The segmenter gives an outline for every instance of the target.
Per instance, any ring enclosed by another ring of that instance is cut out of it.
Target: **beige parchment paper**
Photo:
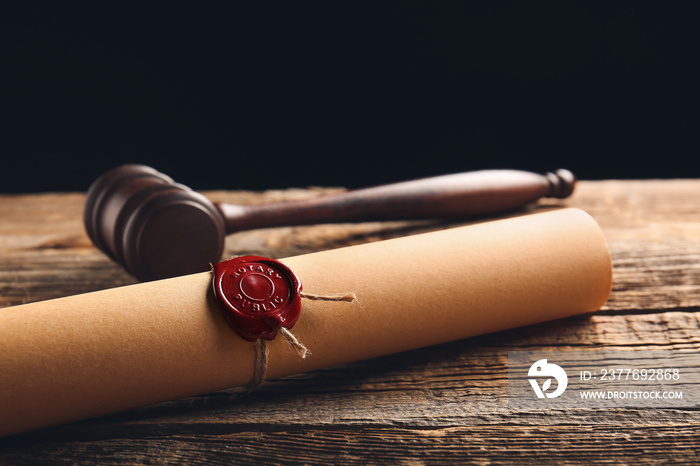
[[[357,293],[358,303],[303,300],[302,315],[292,331],[312,352],[311,356],[302,360],[281,336],[269,343],[267,379],[598,310],[608,299],[612,282],[611,260],[602,232],[589,214],[577,209],[564,209],[282,259],[300,276],[305,292],[317,294]],[[252,380],[255,355],[252,344],[243,340],[227,326],[213,297],[209,272],[0,309],[0,435],[6,435],[246,384]]]

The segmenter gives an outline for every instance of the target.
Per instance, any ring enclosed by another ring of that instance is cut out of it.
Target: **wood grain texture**
[[[582,181],[571,199],[541,203],[538,210],[564,205],[584,208],[601,224],[612,253],[614,269],[613,293],[603,310],[591,316],[581,316],[450,343],[272,381],[256,391],[245,395],[218,393],[174,401],[101,418],[0,439],[0,464],[437,464],[454,463],[505,464],[554,462],[558,464],[645,462],[650,464],[695,463],[700,443],[700,415],[697,409],[664,408],[572,409],[556,412],[514,412],[507,404],[508,350],[589,350],[592,356],[601,349],[699,351],[700,339],[700,180]],[[130,284],[134,280],[92,246],[83,231],[81,215],[84,194],[0,195],[0,307]],[[458,223],[424,221],[305,226],[241,232],[227,237],[226,255],[255,254],[282,257],[453,226]],[[213,201],[251,204],[313,196],[338,189],[316,189],[261,192],[206,192]]]

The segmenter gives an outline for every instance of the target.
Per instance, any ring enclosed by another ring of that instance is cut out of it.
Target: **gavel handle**
[[[220,203],[216,205],[223,215],[228,233],[259,228],[329,223],[464,217],[487,215],[517,209],[544,197],[567,197],[573,192],[575,177],[570,171],[561,169],[545,175],[516,170],[486,170],[447,175],[360,189],[332,195],[321,196],[304,200],[249,206]]]

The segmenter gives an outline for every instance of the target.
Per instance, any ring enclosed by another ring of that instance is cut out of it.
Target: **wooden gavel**
[[[517,170],[486,170],[447,175],[349,191],[302,200],[247,206],[212,202],[202,195],[174,181],[169,177],[147,166],[130,164],[113,168],[99,177],[88,189],[84,211],[84,220],[87,233],[95,245],[139,280],[147,281],[205,271],[221,259],[226,235],[237,231],[271,227],[327,223],[467,217],[487,215],[517,209],[544,197],[565,198],[572,194],[576,180],[572,173],[563,169],[543,175]]]

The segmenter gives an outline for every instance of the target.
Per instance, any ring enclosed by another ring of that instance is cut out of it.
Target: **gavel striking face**
[[[84,220],[87,233],[95,245],[139,280],[146,281],[205,271],[221,259],[226,235],[237,231],[259,228],[324,223],[469,217],[489,215],[517,209],[545,197],[566,198],[574,191],[575,176],[564,169],[544,175],[515,170],[487,170],[448,175],[361,189],[303,200],[252,206],[215,203],[152,168],[142,165],[130,164],[117,167],[101,175],[88,189],[84,211]]]
[[[141,165],[123,165],[105,173],[92,184],[87,194],[84,212],[84,223],[89,236],[95,245],[140,280],[149,280],[187,274],[201,271],[209,262],[216,263],[222,254],[225,235],[225,227],[222,215],[208,199],[149,167]]]

